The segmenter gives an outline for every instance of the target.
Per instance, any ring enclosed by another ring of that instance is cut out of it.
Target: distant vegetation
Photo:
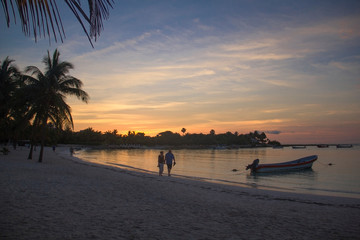
[[[64,130],[57,128],[52,124],[48,124],[47,136],[45,144],[49,146],[60,144],[89,145],[106,147],[110,146],[114,148],[130,148],[142,146],[152,147],[159,146],[170,146],[180,148],[192,148],[215,147],[245,147],[268,146],[275,146],[281,144],[277,141],[270,141],[264,132],[260,133],[256,131],[245,134],[226,132],[228,133],[215,134],[215,130],[211,130],[209,134],[185,133],[180,134],[169,131],[162,132],[153,137],[144,135],[146,134],[141,132],[130,131],[126,134],[119,134],[117,130],[103,132],[95,130],[91,128],[75,132],[68,128]],[[15,143],[23,144],[26,139],[31,139],[33,126],[29,125],[18,137],[17,139],[10,139]],[[8,141],[8,139],[1,139],[2,143]]]
[[[99,145],[112,145],[113,147],[120,146],[124,147],[132,145],[155,146],[165,146],[188,147],[188,148],[195,147],[222,146],[245,146],[249,147],[269,145],[280,145],[280,142],[269,140],[264,132],[260,133],[257,131],[251,132],[247,134],[240,134],[237,132],[233,133],[229,132],[221,134],[215,134],[215,130],[211,130],[209,134],[186,133],[182,128],[182,134],[176,133],[169,131],[162,132],[153,137],[147,136],[142,132],[128,131],[128,134],[123,135],[119,134],[117,130],[102,132],[93,130],[91,127],[78,132],[74,132],[69,129],[64,131],[58,131],[51,134],[52,138],[49,142],[68,144]]]

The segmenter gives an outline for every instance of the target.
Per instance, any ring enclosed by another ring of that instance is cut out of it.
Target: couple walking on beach
[[[166,153],[164,157],[164,151],[161,151],[159,156],[158,157],[159,177],[160,176],[162,176],[164,169],[164,164],[166,163],[168,171],[168,176],[171,176],[171,170],[174,165],[175,167],[176,161],[175,163],[175,158],[170,149],[168,152],[169,153]]]

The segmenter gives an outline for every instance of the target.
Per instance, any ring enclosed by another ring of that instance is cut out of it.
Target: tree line
[[[53,143],[57,142],[65,144],[96,145],[107,145],[127,147],[127,146],[132,147],[133,145],[150,146],[163,146],[182,147],[193,148],[214,146],[240,146],[255,147],[253,146],[279,145],[279,142],[268,139],[265,133],[256,131],[245,134],[240,134],[237,132],[233,133],[229,132],[219,134],[215,134],[214,130],[210,130],[209,134],[197,133],[186,133],[182,130],[182,134],[170,131],[166,131],[159,133],[155,136],[147,136],[142,132],[128,131],[128,134],[119,134],[117,130],[103,132],[97,131],[91,128],[89,128],[76,132],[74,132],[69,129],[52,134],[58,139],[53,139]]]

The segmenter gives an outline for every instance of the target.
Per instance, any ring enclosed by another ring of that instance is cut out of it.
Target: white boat
[[[304,149],[307,147],[305,146],[292,146],[293,149]]]
[[[351,148],[354,146],[351,144],[339,144],[335,146],[338,148]]]
[[[311,168],[314,162],[318,159],[318,155],[312,155],[295,160],[286,162],[279,163],[265,164],[259,164],[259,159],[255,159],[252,164],[249,164],[246,168],[246,170],[250,168],[252,173],[266,173],[273,172],[286,171],[290,171],[306,169]]]

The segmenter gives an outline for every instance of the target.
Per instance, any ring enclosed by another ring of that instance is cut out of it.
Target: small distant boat
[[[283,146],[281,145],[276,145],[271,148],[275,149],[283,149]]]
[[[305,146],[292,146],[293,149],[304,149],[307,147]]]
[[[327,148],[330,146],[327,144],[320,144],[316,146],[319,148]]]
[[[351,148],[354,146],[351,144],[339,144],[335,146],[338,148]]]
[[[311,168],[314,162],[318,159],[318,155],[312,155],[295,160],[286,162],[279,163],[265,164],[259,164],[259,159],[255,159],[252,164],[249,164],[246,168],[246,170],[251,169],[252,174],[253,173],[266,173],[273,172],[286,171],[290,171],[306,169]]]
[[[220,150],[224,149],[228,149],[228,147],[223,145],[218,145],[214,147],[213,148],[213,149]]]

